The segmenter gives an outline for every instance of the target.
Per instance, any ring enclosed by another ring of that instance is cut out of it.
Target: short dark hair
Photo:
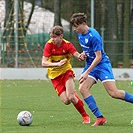
[[[62,32],[64,32],[62,27],[58,25],[55,26],[51,29],[50,34],[57,35],[58,36],[62,34],[64,33]]]
[[[87,23],[87,16],[83,13],[75,13],[71,16],[70,21],[71,26],[72,25],[76,24],[77,25],[84,23],[83,22]]]

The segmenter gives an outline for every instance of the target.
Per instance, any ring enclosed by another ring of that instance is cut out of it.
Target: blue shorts
[[[88,77],[89,77],[93,78],[96,82],[99,80],[102,82],[111,81],[115,81],[114,76],[112,71],[112,67],[110,63],[111,62],[106,62],[99,64],[89,73]],[[89,66],[86,66],[83,71],[82,73],[85,73],[83,72],[87,70]]]

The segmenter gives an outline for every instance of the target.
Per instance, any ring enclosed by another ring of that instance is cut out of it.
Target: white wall
[[[20,79],[27,80],[39,80],[37,79],[42,80],[47,79],[47,69],[45,68],[0,68],[0,80],[8,79],[9,80],[15,80],[13,79],[22,80]],[[116,80],[133,80],[133,69],[129,68],[129,69],[124,68],[118,69],[120,68],[113,68],[114,75]],[[79,79],[81,71],[82,71],[82,68],[74,68],[75,76],[76,76],[75,79]]]

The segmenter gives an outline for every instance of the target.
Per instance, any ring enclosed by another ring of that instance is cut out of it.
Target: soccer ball
[[[27,126],[31,125],[32,121],[33,121],[33,117],[31,113],[28,111],[22,111],[18,114],[17,118],[17,122],[18,120],[19,125],[23,126]]]

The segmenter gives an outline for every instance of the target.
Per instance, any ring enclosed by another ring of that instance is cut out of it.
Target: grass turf
[[[133,111],[132,104],[124,102],[125,101],[113,99],[109,97],[103,86],[101,82],[93,86],[91,92],[94,96],[100,109],[103,114],[107,119],[107,122],[104,126],[94,127],[90,126],[95,122],[95,116],[91,113],[86,104],[85,105],[86,110],[89,114],[91,118],[91,124],[82,125],[82,118],[76,110],[72,105],[64,105],[60,100],[56,94],[49,80],[44,81],[38,80],[33,81],[29,80],[28,81],[24,80],[5,80],[0,82],[0,101],[1,99],[0,106],[0,117],[1,115],[0,124],[0,128],[2,133],[86,133],[115,133],[124,133],[126,132],[131,133],[133,130],[133,125],[131,125],[131,121],[133,118]],[[31,112],[33,116],[33,123],[29,126],[19,126],[16,120],[18,113],[23,110],[27,110]],[[117,81],[116,83],[118,88],[123,89],[133,94],[133,88],[130,84],[130,81]],[[76,80],[76,88],[78,91],[78,83]],[[82,96],[79,94],[80,98]]]

